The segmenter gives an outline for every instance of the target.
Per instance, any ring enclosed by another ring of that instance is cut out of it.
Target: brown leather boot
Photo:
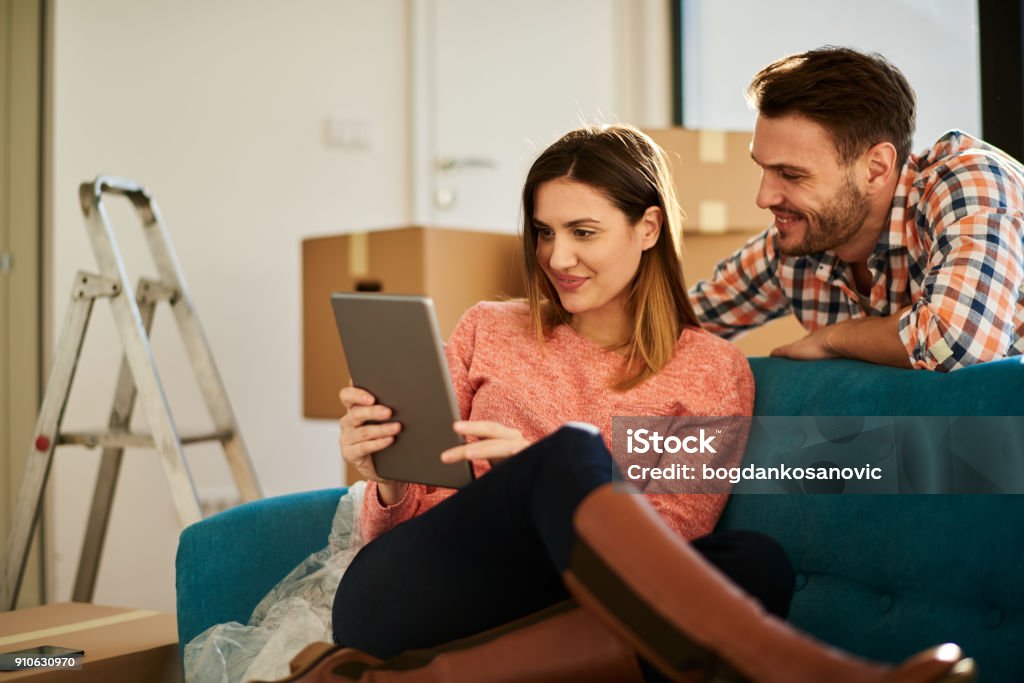
[[[252,680],[248,683],[334,683],[338,681],[354,680],[364,670],[382,661],[354,648],[346,648],[327,642],[314,642],[304,648],[290,660],[290,676],[270,682]],[[356,672],[350,677],[344,676],[348,672]]]
[[[640,683],[642,679],[634,651],[600,620],[570,600],[500,627],[432,649],[410,651],[368,669],[358,683],[564,683],[568,680],[595,683]]]
[[[564,683],[568,681],[584,681],[588,683],[641,683],[642,676],[633,650],[600,620],[571,601],[566,601],[506,625],[434,648],[409,651],[385,661],[376,660],[358,651],[326,643],[311,644],[291,661],[292,676],[275,683],[478,683]]]
[[[602,618],[662,672],[675,680],[689,680],[694,669],[702,669],[711,680],[780,683],[963,683],[976,680],[973,660],[963,658],[959,647],[949,643],[917,655],[898,667],[866,661],[821,643],[764,611],[757,601],[740,590],[672,530],[642,496],[614,490],[608,484],[589,495],[577,509],[574,521],[578,539],[563,579],[582,605]]]

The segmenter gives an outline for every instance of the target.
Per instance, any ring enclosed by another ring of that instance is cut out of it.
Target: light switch
[[[369,150],[372,145],[372,135],[371,124],[366,120],[345,119],[332,117],[327,119],[325,123],[325,141],[328,146],[356,150]]]

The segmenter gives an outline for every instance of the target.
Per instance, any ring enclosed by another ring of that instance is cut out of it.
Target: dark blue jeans
[[[567,567],[574,538],[572,519],[576,507],[593,490],[612,481],[613,461],[600,436],[580,429],[565,427],[497,466],[433,508],[378,537],[359,552],[341,581],[333,606],[334,641],[386,659],[409,649],[433,647],[513,621],[570,597],[559,575]],[[716,532],[693,542],[693,547],[773,613],[785,618],[793,591],[794,573],[780,545],[757,532]]]

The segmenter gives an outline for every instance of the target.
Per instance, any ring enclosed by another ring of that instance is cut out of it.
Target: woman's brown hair
[[[681,247],[681,224],[683,215],[677,200],[665,152],[644,133],[627,125],[585,126],[570,132],[544,150],[532,165],[524,185],[522,198],[523,214],[522,235],[526,294],[534,327],[540,339],[544,339],[555,326],[568,323],[571,317],[537,261],[537,231],[534,220],[536,190],[544,183],[563,178],[584,184],[602,193],[635,225],[650,206],[658,206],[662,213],[662,227],[656,244],[643,252],[637,272],[630,284],[626,310],[633,320],[633,331],[625,346],[625,357],[620,378],[612,388],[622,392],[641,383],[663,368],[671,360],[682,328],[701,326],[688,297],[682,270]]]

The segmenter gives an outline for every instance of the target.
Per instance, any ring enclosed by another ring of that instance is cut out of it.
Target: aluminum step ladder
[[[55,447],[70,443],[103,449],[73,593],[73,601],[91,602],[124,448],[154,448],[161,459],[180,521],[185,526],[202,519],[198,497],[183,452],[183,445],[215,441],[221,444],[242,500],[249,501],[263,497],[221,379],[154,200],[144,188],[126,180],[112,177],[101,177],[81,185],[79,195],[89,237],[101,274],[77,273],[37,423],[4,556],[0,586],[0,611],[13,610],[16,602]],[[124,350],[107,430],[79,433],[62,432],[61,425],[94,302],[99,298],[109,299]],[[153,357],[149,337],[157,302],[169,302],[214,426],[210,433],[183,435],[177,432]],[[137,210],[160,279],[142,279],[133,291],[103,203],[104,193],[126,196]],[[152,434],[130,433],[130,422],[137,397],[145,411]]]

